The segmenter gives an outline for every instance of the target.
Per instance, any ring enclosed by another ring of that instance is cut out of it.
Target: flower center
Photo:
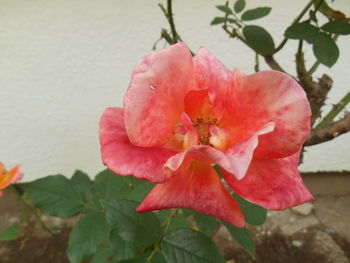
[[[192,119],[192,124],[195,128],[198,134],[198,136],[200,144],[206,145],[210,145],[210,138],[211,134],[209,129],[211,125],[216,124],[217,120],[217,118],[196,118],[194,122]]]

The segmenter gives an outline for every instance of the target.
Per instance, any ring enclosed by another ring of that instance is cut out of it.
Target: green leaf
[[[132,189],[134,189],[137,185],[142,184],[146,182],[147,182],[147,181],[137,178],[136,178],[132,176],[124,176],[123,178]]]
[[[234,197],[238,202],[242,210],[244,216],[247,223],[255,225],[260,225],[264,223],[266,219],[267,214],[267,210],[255,204],[249,202],[245,200],[236,194],[233,194]]]
[[[147,195],[155,185],[155,184],[144,181],[145,182],[136,185],[133,190],[128,193],[126,197],[126,199],[133,200],[139,202],[141,202]]]
[[[0,241],[9,241],[17,239],[20,236],[21,232],[20,226],[17,224],[10,226],[5,229],[1,231],[0,232]]]
[[[79,170],[76,170],[73,175],[71,179],[73,181],[79,184],[84,188],[90,188],[93,182],[91,180],[87,174]]]
[[[151,260],[149,261],[148,262],[147,257],[150,255],[148,254],[147,256],[147,254],[143,257],[141,257],[130,259],[118,261],[118,263],[167,263],[164,258],[162,254],[160,253],[155,253]],[[184,261],[183,263],[185,263]]]
[[[68,247],[68,257],[71,263],[79,263],[83,260],[89,259],[90,257],[94,255],[100,245],[108,238],[109,234],[109,227],[105,219],[104,214],[92,211],[89,211],[75,226],[72,231],[69,238]]]
[[[197,225],[200,230],[206,234],[210,235],[211,234],[215,232],[217,226],[217,222],[216,218],[210,216],[194,211],[194,217]]]
[[[350,23],[346,22],[342,20],[334,20],[325,24],[320,28],[323,30],[334,34],[341,35],[346,35],[350,34]]]
[[[147,260],[143,258],[132,258],[134,259],[130,259],[118,261],[118,263],[147,263]]]
[[[304,22],[305,23],[296,23],[287,28],[284,34],[285,37],[292,39],[301,39],[309,41],[316,35],[320,32],[319,31],[318,28],[314,26]]]
[[[84,198],[86,201],[86,203],[90,203],[91,201],[92,195],[90,191],[91,187],[93,183],[92,181],[87,174],[77,169],[71,178],[71,182],[72,181],[79,185],[82,189],[84,193]]]
[[[62,175],[52,175],[34,181],[29,183],[23,184],[26,192],[34,205],[43,211],[43,212],[52,216],[56,216],[66,218],[75,216],[79,214],[84,207],[85,198],[84,191],[80,185]]]
[[[110,241],[113,249],[116,254],[117,255],[119,260],[122,260],[132,258],[137,254],[138,250],[138,248],[130,242],[123,239],[119,234],[118,229],[112,229],[110,236]]]
[[[320,33],[314,37],[313,46],[313,51],[315,56],[319,62],[329,67],[332,67],[336,62],[339,56],[339,50],[337,45],[334,40],[327,35],[323,33]]]
[[[118,261],[113,249],[109,241],[105,241],[98,247],[97,251],[94,255],[92,259],[91,258],[90,263],[117,263]]]
[[[225,263],[224,258],[220,254],[217,248],[211,239],[210,240],[207,236],[200,232],[189,229],[182,229],[165,235],[161,243],[161,247],[164,255],[168,263]]]
[[[237,0],[234,5],[234,11],[237,13],[241,12],[245,7],[246,3],[245,4],[245,0]]]
[[[100,173],[96,176],[94,184],[91,188],[91,192],[93,195],[93,204],[100,208],[103,208],[105,203],[110,200],[115,200],[120,198],[124,198],[132,189],[129,184],[128,180],[129,178],[118,175],[107,169]]]
[[[220,168],[216,163],[214,166],[213,164],[213,167],[216,172],[221,179],[223,178]]]
[[[217,6],[216,7],[216,8],[223,12],[227,14],[233,14],[232,10],[228,7],[224,5],[219,5]]]
[[[167,263],[167,262],[164,257],[162,253],[155,253],[155,254],[150,262],[151,263]]]
[[[225,23],[226,19],[227,20],[225,17],[215,17],[211,22],[210,26],[211,25],[215,25],[223,23]]]
[[[168,232],[179,229],[185,228],[189,228],[189,225],[186,218],[184,214],[183,214],[179,211],[172,219],[168,227]],[[163,226],[166,224],[171,216],[172,211],[170,210],[161,210],[155,213],[155,215],[156,215]]]
[[[251,9],[244,12],[241,17],[242,20],[247,21],[258,19],[268,15],[270,13],[271,9],[270,7],[258,7],[260,8]]]
[[[107,203],[106,211],[106,215],[108,222],[112,225],[113,229],[117,230],[120,237],[124,240],[131,243],[138,248],[144,248],[154,243],[160,239],[161,231],[160,224],[156,216],[152,213],[139,213],[135,211],[139,203],[133,201],[127,200],[117,200],[115,201],[111,201]]]
[[[262,55],[271,55],[273,54],[275,49],[275,45],[273,39],[269,33],[263,28],[255,25],[248,25],[250,26],[245,26],[243,29],[243,34],[247,42],[247,43],[253,50]]]
[[[236,240],[241,247],[245,250],[255,259],[255,248],[254,243],[250,236],[249,232],[247,228],[238,228],[225,222],[223,222],[226,227],[230,233],[232,237]]]

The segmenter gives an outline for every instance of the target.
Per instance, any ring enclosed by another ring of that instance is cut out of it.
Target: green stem
[[[317,60],[312,66],[308,72],[307,73],[308,76],[310,76],[316,71],[320,64],[321,63]]]
[[[282,49],[288,40],[289,39],[285,37],[282,41],[277,47],[274,52],[274,54],[275,54]]]
[[[181,39],[177,33],[175,26],[174,19],[173,20],[172,4],[172,0],[167,0],[167,15],[170,27],[172,33],[173,41],[174,39],[174,44],[178,42],[178,40],[182,40]]]
[[[314,2],[310,1],[309,2],[304,8],[294,21],[293,23],[298,23],[305,14],[309,9],[312,5],[313,3]]]
[[[346,106],[350,101],[350,92],[348,92],[337,104],[333,106],[333,108],[323,119],[316,127],[316,129],[318,128],[322,128],[331,123],[334,119]]]
[[[298,23],[308,10],[309,10],[313,3],[312,1],[308,1],[310,2],[303,8],[301,12],[296,18],[293,22],[292,24]],[[275,50],[274,54],[275,54],[282,49],[288,40],[289,39],[285,37],[282,41],[277,47]]]
[[[223,28],[224,30],[230,37],[235,38],[235,37],[239,39],[241,41],[246,45],[249,47],[250,47],[244,38],[237,32],[235,28],[229,25],[226,25],[224,23]],[[227,28],[230,26],[231,27],[233,31],[232,32]]]
[[[171,213],[166,223],[165,223],[163,232],[158,242],[154,244],[152,253],[151,254],[148,258],[147,256],[147,262],[149,262],[151,261],[153,257],[156,252],[156,251],[160,250],[160,244],[163,238],[167,232],[169,227],[171,223],[171,222],[178,212],[179,210],[179,208],[175,208],[177,209],[171,209]]]
[[[147,262],[150,262],[154,256],[157,251],[161,249],[159,249],[159,245],[160,244],[156,243],[152,252],[150,255],[150,256],[147,257]]]
[[[172,0],[167,0],[167,6],[166,10],[162,4],[158,4],[162,11],[168,21],[170,27],[171,33],[171,39],[167,38],[164,39],[170,44],[174,44],[178,42],[178,41],[182,41],[181,37],[177,33],[173,17],[172,6]],[[162,36],[163,38],[163,35]]]
[[[23,197],[14,187],[14,185],[12,185],[9,189],[15,196],[24,206],[31,214],[33,214],[36,219],[39,223],[43,230],[44,230],[54,237],[55,239],[65,246],[67,246],[67,244],[65,240],[61,237],[53,232],[52,231],[51,229],[46,226],[45,222],[41,219],[40,215],[36,212],[35,208],[32,207]]]
[[[259,72],[260,70],[260,68],[259,55],[257,52],[255,55],[255,64],[254,68],[255,72]]]
[[[171,212],[171,213],[166,224],[164,228],[164,234],[167,233],[169,227],[173,218],[175,217],[179,210],[177,207],[176,209],[172,209]]]

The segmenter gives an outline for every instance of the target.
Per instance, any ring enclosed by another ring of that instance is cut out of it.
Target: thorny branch
[[[340,135],[350,131],[350,113],[347,113],[343,118],[337,121],[331,123],[322,128],[319,128],[312,131],[311,135],[307,141],[306,140],[305,146],[310,146],[321,143],[331,140]]]

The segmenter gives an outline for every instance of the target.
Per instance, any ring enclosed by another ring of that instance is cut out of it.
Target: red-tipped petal
[[[132,79],[124,99],[124,109],[125,125],[130,141],[135,145],[143,147],[147,147],[160,146],[167,142],[172,135],[175,125],[179,122],[181,113],[184,111],[184,98],[188,91],[196,87],[195,82],[192,55],[184,43],[178,43],[144,57],[134,70],[132,75]]]
[[[238,227],[244,227],[244,218],[237,202],[224,187],[220,179],[211,165],[193,161],[195,162],[188,162],[181,167],[173,176],[170,181],[163,184],[156,185],[137,209],[138,212],[144,212],[163,209],[174,208],[185,208],[190,209],[212,216],[216,217]]]
[[[255,154],[261,157],[268,158],[282,158],[296,153],[309,135],[310,129],[310,119],[311,113],[310,106],[304,91],[295,80],[283,73],[275,71],[263,71],[250,75],[245,75],[238,70],[235,70],[232,77],[227,103],[228,111],[227,121],[231,122],[231,127],[235,127],[236,136],[236,140],[243,138],[248,134],[252,134],[255,129],[268,122],[275,122],[275,130],[271,133],[261,136]]]
[[[245,199],[251,202],[272,210],[281,210],[302,204],[309,201],[313,200],[313,197],[304,185],[301,177],[298,171],[298,163],[300,152],[299,150],[297,153],[289,157],[278,159],[265,159],[254,156],[246,175],[243,179],[238,180],[233,176],[224,171],[223,170],[223,175],[226,181],[234,191]]]
[[[154,147],[150,148],[140,147],[131,144],[125,130],[123,116],[123,109],[119,108],[107,108],[104,113],[100,121],[100,139],[102,159],[105,165],[114,172],[126,176],[133,176],[141,179],[145,179],[152,182],[163,182],[169,179],[163,171],[163,166],[169,157],[175,154],[173,151]]]

